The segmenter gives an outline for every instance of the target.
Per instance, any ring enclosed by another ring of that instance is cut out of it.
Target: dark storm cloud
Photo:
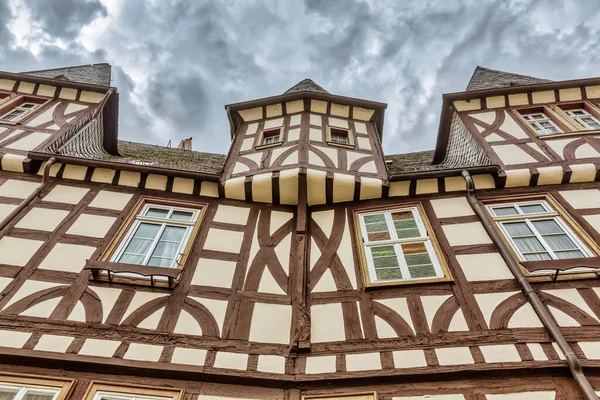
[[[25,0],[26,4],[31,12],[32,19],[39,24],[42,29],[50,36],[72,41],[78,34],[82,26],[86,25],[98,17],[107,15],[106,10],[99,0]]]
[[[496,1],[466,0],[420,0],[396,2],[336,0],[307,0],[300,2],[265,0],[198,1],[186,0],[151,1],[131,0],[120,2],[117,9],[105,8],[100,2],[11,0],[12,4],[25,4],[42,32],[32,32],[26,38],[32,42],[39,36],[39,49],[35,55],[26,48],[15,45],[15,37],[5,24],[15,21],[6,2],[0,2],[0,44],[2,69],[18,71],[104,61],[113,64],[113,84],[120,90],[120,135],[123,139],[162,144],[193,136],[195,150],[226,152],[229,145],[229,130],[223,104],[278,94],[304,78],[310,77],[330,92],[389,103],[383,144],[387,153],[433,149],[437,129],[442,93],[464,90],[476,65],[558,80],[595,76],[600,54],[600,1],[519,0]],[[80,28],[107,14],[110,23],[105,24],[99,37],[94,38],[91,52],[81,43]],[[60,47],[48,43],[53,36],[62,39]]]

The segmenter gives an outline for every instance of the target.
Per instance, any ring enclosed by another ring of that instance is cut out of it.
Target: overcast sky
[[[352,1],[348,0],[224,0],[220,1],[102,0],[0,0],[0,69],[14,72],[108,61],[113,67],[113,85],[120,90],[120,139],[165,145],[192,136],[195,150],[225,153],[229,145],[229,128],[223,105],[231,103],[279,94],[308,76],[331,93],[388,103],[384,135],[384,147],[387,154],[432,149],[435,143],[442,93],[463,91],[476,65],[555,80],[599,76],[600,59],[600,0],[498,0],[401,0]]]

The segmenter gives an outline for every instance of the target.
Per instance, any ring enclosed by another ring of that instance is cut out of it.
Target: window
[[[120,386],[93,382],[88,389],[84,400],[180,400],[182,397],[182,390],[135,386]]]
[[[34,110],[40,105],[34,103],[24,102],[5,114],[0,117],[0,119],[13,122],[17,122],[24,118],[28,114]]]
[[[538,112],[534,113],[524,114],[523,117],[536,132],[541,135],[548,135],[555,134],[564,132],[544,113],[542,112]]]
[[[336,127],[327,126],[326,133],[326,141],[330,144],[345,146],[354,146],[354,140],[350,130]]]
[[[398,282],[409,282],[445,278],[445,272],[440,263],[435,250],[435,245],[428,234],[424,220],[418,206],[411,207],[358,213],[364,255],[366,262],[366,272],[365,276],[371,284]]]
[[[553,209],[547,201],[542,200],[496,204],[487,206],[489,211],[521,261],[530,261],[551,260],[592,257],[592,253],[571,230],[557,211]]]
[[[263,131],[262,134],[262,140],[261,144],[263,145],[267,145],[276,144],[281,142],[281,128],[276,128],[278,129],[272,129]]]
[[[184,251],[199,218],[200,210],[198,209],[156,204],[145,204],[136,217],[121,243],[114,254],[111,261],[122,263],[171,268],[176,268],[183,264]]]
[[[65,398],[68,393],[73,381],[69,380],[60,380],[39,378],[20,376],[0,376],[0,400],[61,400]]]
[[[46,102],[50,100],[31,96],[20,95],[13,98],[7,97],[8,100],[2,103],[2,107],[0,107],[0,120],[5,122],[18,123],[26,117],[30,115],[41,107]]]
[[[600,121],[586,110],[582,108],[572,109],[566,110],[566,113],[578,123],[586,130],[600,130]]]

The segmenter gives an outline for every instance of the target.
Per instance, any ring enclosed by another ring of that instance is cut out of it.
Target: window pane
[[[168,214],[169,210],[162,209],[156,208],[149,208],[146,213],[145,215],[151,217],[162,218],[166,218]]]
[[[411,275],[411,278],[423,278],[436,277],[437,275],[430,256],[424,243],[415,243],[411,244],[405,244],[401,246],[404,254],[405,260]]]
[[[561,251],[555,252],[556,255],[558,259],[582,258],[586,257],[585,256],[581,251],[578,250],[576,251]]]
[[[557,235],[544,236],[544,238],[552,250],[572,250],[578,248],[572,240],[565,234]]]
[[[547,260],[551,260],[551,258],[549,254],[547,253],[535,253],[533,254],[528,254],[524,255],[525,260],[528,261],[534,261]]]
[[[377,246],[377,247],[370,247],[372,259],[376,274],[377,281],[394,280],[402,279],[403,278],[395,251],[393,246]]]
[[[521,205],[519,206],[522,212],[526,214],[539,213],[547,212],[547,211],[542,205],[538,204],[532,204],[528,205]]]
[[[375,214],[365,215],[364,218],[365,227],[367,232],[367,236],[368,241],[390,240],[390,236],[385,218],[385,216],[382,212],[381,214]]]
[[[56,393],[51,393],[39,391],[31,390],[27,390],[27,391],[23,397],[22,400],[52,400],[55,394]]]
[[[551,219],[552,220],[539,220],[531,221],[533,225],[537,230],[540,234],[544,235],[549,234],[564,233],[563,229],[557,224],[555,220]]]
[[[494,206],[493,211],[496,216],[518,215],[518,212],[514,206],[510,206],[508,207],[495,207]]]
[[[148,263],[151,266],[157,266],[170,267],[177,254],[177,250],[178,250],[185,234],[187,228],[181,227],[167,226],[164,231]]]
[[[171,218],[172,219],[176,220],[191,221],[193,217],[193,212],[183,211],[173,211]]]
[[[18,391],[17,389],[1,388],[0,389],[0,400],[10,400],[14,399]]]
[[[160,225],[145,223],[140,223],[133,237],[128,244],[118,262],[137,264],[143,263],[142,262],[160,229]]]
[[[520,251],[524,253],[545,251],[544,247],[541,244],[537,238],[533,236],[534,237],[520,238],[513,239],[517,247]]]
[[[516,222],[512,223],[502,223],[508,233],[511,237],[528,236],[533,236],[533,232],[530,229],[525,222]]]
[[[401,211],[397,212],[393,212],[391,215],[394,222],[394,226],[396,230],[397,235],[399,239],[411,238],[420,237],[421,235],[418,228],[412,212],[408,211]]]

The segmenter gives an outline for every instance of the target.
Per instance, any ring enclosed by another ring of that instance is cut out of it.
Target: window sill
[[[539,278],[542,280],[548,280],[548,276],[552,278],[552,280],[556,280],[561,276],[575,276],[576,279],[580,279],[584,275],[588,275],[592,278],[600,278],[600,257],[591,257],[587,258],[569,259],[555,260],[533,261],[520,262],[529,274],[529,278],[532,278],[535,282]],[[568,271],[575,268],[594,268],[598,271],[574,271],[569,273]],[[547,271],[552,269],[554,273],[540,274],[536,274],[537,271]],[[566,272],[568,274],[560,274]]]
[[[18,125],[19,123],[20,122],[16,122],[5,120],[0,119],[0,123],[10,125]]]
[[[537,134],[537,138],[544,140],[556,138],[561,138],[574,136],[578,136],[594,134],[600,134],[600,130],[585,130],[583,131],[579,131],[565,132],[557,134],[547,135],[541,135]]]
[[[269,144],[264,144],[255,146],[255,150],[260,150],[273,147],[281,146],[283,143],[281,140],[280,142]]]
[[[446,283],[453,282],[453,278],[447,276],[446,277],[436,278],[417,279],[411,280],[400,281],[380,282],[365,282],[365,289],[367,290],[379,288],[383,287],[398,286],[425,284]]]
[[[327,144],[338,147],[349,149],[355,149],[355,145],[351,144],[344,144],[331,141],[326,141]]]
[[[164,286],[173,287],[182,271],[180,268],[169,268],[130,264],[102,261],[94,261],[88,260],[84,269],[91,271],[94,280],[102,281],[105,280],[111,282],[115,281],[116,278],[118,282],[126,283],[141,284],[149,284],[152,286]],[[126,276],[114,276],[119,273],[128,273],[140,275],[149,279],[138,278]],[[163,278],[157,280],[156,277]],[[106,275],[101,273],[105,271]]]

